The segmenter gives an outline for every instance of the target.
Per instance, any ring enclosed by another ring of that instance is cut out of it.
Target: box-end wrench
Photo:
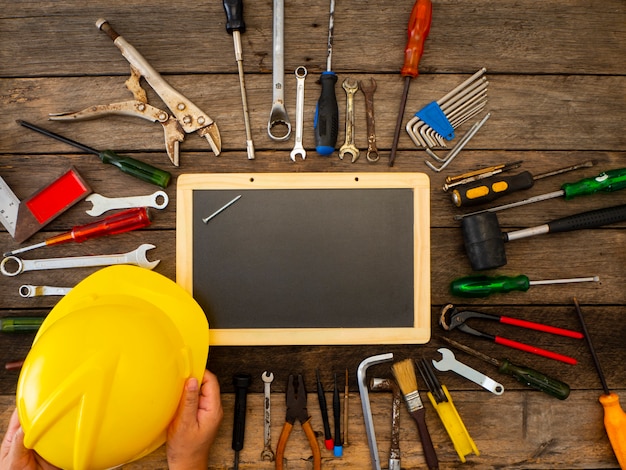
[[[271,431],[270,427],[271,423],[271,412],[270,399],[271,395],[270,388],[274,378],[274,374],[270,372],[265,371],[261,376],[264,386],[264,448],[261,454],[262,461],[274,461],[275,457],[274,453],[271,447]]]
[[[23,260],[14,256],[5,257],[0,264],[0,272],[6,276],[15,276],[26,271],[72,268],[104,266],[120,264],[130,264],[135,265],[149,269],[152,269],[157,266],[160,260],[152,261],[147,261],[146,252],[156,246],[149,244],[142,244],[137,249],[127,253],[120,254],[56,258],[29,260]],[[12,271],[8,269],[14,264],[16,269]]]
[[[305,79],[307,74],[307,70],[303,65],[295,69],[295,74],[297,81],[296,106],[296,122],[295,143],[290,155],[291,159],[295,162],[298,155],[304,160],[306,157],[306,152],[302,144],[303,136],[304,101]]]
[[[86,211],[87,215],[98,216],[110,210],[135,208],[140,207],[149,207],[157,209],[164,209],[168,204],[169,198],[166,192],[162,191],[157,191],[150,195],[126,197],[109,198],[96,193],[90,195],[85,200],[93,204],[92,208]]]
[[[483,387],[487,390],[497,395],[501,395],[504,391],[503,385],[495,381],[489,377],[459,361],[455,357],[454,353],[450,349],[444,348],[439,348],[438,351],[442,355],[442,359],[438,361],[432,360],[433,366],[440,371],[452,371]]]
[[[377,87],[376,81],[371,77],[368,84],[366,81],[361,81],[360,88],[365,97],[366,120],[368,140],[368,147],[366,157],[369,162],[376,162],[379,160],[379,156],[376,144],[375,120],[373,98],[374,98],[374,93]]]
[[[342,159],[347,154],[352,154],[352,164],[359,158],[359,150],[355,144],[355,138],[354,125],[355,121],[354,102],[354,96],[359,89],[359,81],[355,79],[352,83],[349,77],[343,81],[342,86],[346,92],[347,98],[346,103],[346,117],[345,140],[339,151],[339,158]]]
[[[268,123],[267,129],[269,137],[276,141],[284,141],[288,139],[291,133],[291,125],[284,103],[284,0],[273,0],[273,101]],[[278,135],[274,132],[281,131]]]
[[[359,365],[357,371],[357,377],[363,414],[367,438],[369,447],[373,470],[381,470],[381,468],[376,440],[373,420],[369,398],[367,378],[366,372],[369,367],[378,364],[391,361],[393,360],[393,353],[388,353],[367,357]]]

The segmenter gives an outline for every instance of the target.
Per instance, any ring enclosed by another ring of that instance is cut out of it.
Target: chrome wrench
[[[27,271],[70,268],[104,266],[120,264],[130,264],[135,265],[149,269],[153,269],[161,260],[151,261],[147,261],[146,252],[156,246],[149,244],[142,244],[135,250],[123,254],[103,255],[71,257],[28,260],[23,260],[14,256],[5,257],[0,264],[0,272],[6,276],[15,276],[23,272]],[[11,262],[16,265],[16,269],[12,271],[10,269]],[[7,269],[7,264],[9,264],[9,269]]]
[[[296,156],[300,155],[303,160],[306,158],[306,152],[302,144],[303,136],[304,99],[305,83],[305,78],[307,74],[307,70],[304,66],[300,66],[295,70],[295,74],[297,81],[296,112],[296,129],[294,146],[291,152],[291,158],[295,163],[296,159]]]
[[[354,102],[354,96],[359,89],[359,82],[357,79],[352,83],[348,77],[343,81],[342,86],[346,92],[347,97],[346,112],[345,142],[341,147],[339,151],[339,158],[342,160],[345,154],[352,154],[352,164],[359,158],[359,150],[355,145],[355,140],[354,125],[355,121]]]
[[[491,392],[497,395],[501,395],[504,391],[503,385],[495,381],[489,377],[459,361],[455,357],[454,353],[449,349],[445,348],[441,348],[437,350],[442,354],[442,359],[438,361],[433,360],[432,363],[434,367],[440,371],[452,371],[481,386]]]
[[[291,133],[291,126],[287,112],[284,103],[284,0],[274,0],[273,5],[273,102],[267,128],[269,137],[276,141],[284,141],[288,139]],[[282,135],[274,135],[273,131],[275,127],[282,131]]]
[[[31,285],[23,285],[19,287],[19,293],[22,297],[27,298],[41,296],[63,296],[67,294],[73,288],[67,287],[39,286]]]
[[[168,205],[169,199],[167,193],[163,191],[157,191],[151,195],[141,196],[109,198],[96,193],[88,196],[85,200],[93,204],[92,208],[86,211],[87,215],[98,216],[108,211],[118,209],[126,209],[140,207],[150,207],[158,209],[163,209]]]
[[[271,448],[271,432],[270,427],[271,423],[270,404],[270,387],[274,377],[273,373],[265,371],[261,376],[262,380],[264,383],[264,448],[261,454],[261,459],[264,461],[274,461],[275,455]]]

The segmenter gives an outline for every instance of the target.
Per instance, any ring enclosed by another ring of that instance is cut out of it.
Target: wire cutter
[[[472,318],[495,321],[505,324],[517,326],[567,337],[579,339],[583,338],[583,334],[579,332],[538,323],[517,319],[505,316],[496,315],[473,311],[460,311],[452,304],[446,304],[441,310],[439,324],[444,330],[448,331],[456,329],[468,334],[493,341],[498,344],[521,350],[545,357],[561,361],[572,365],[577,363],[576,359],[563,355],[509,339],[479,331],[466,324],[466,321]]]
[[[321,454],[315,434],[310,423],[311,418],[308,414],[306,406],[307,402],[307,397],[302,375],[298,374],[297,379],[297,388],[294,387],[294,377],[291,373],[288,380],[288,385],[286,393],[286,403],[287,407],[285,424],[282,429],[277,446],[275,465],[276,470],[283,470],[283,460],[285,448],[295,421],[299,420],[309,442],[313,455],[313,470],[321,470]]]
[[[96,23],[97,27],[109,35],[131,66],[131,77],[124,83],[134,96],[134,100],[102,105],[91,106],[81,111],[65,113],[53,113],[48,117],[52,120],[73,121],[91,119],[111,114],[136,116],[154,122],[158,122],[164,127],[166,150],[170,159],[175,166],[179,166],[179,147],[184,138],[185,133],[197,132],[201,136],[206,138],[212,150],[217,157],[221,151],[221,139],[216,123],[193,103],[170,85],[147,61],[136,49],[114,30],[106,20],[100,18]],[[148,104],[145,90],[141,87],[140,80],[142,76],[149,84],[171,111],[172,115],[167,112]]]

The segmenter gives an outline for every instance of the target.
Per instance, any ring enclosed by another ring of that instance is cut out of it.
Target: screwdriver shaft
[[[237,62],[240,87],[243,110],[246,136],[246,141],[247,155],[249,160],[255,159],[255,151],[253,142],[250,122],[246,88],[245,83],[243,64],[243,56],[240,31],[238,30],[233,30],[233,38],[236,62]]]

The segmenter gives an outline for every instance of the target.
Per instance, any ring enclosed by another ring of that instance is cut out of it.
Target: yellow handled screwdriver
[[[594,348],[587,330],[580,306],[576,298],[573,299],[580,322],[596,368],[605,393],[598,398],[604,409],[604,425],[612,447],[619,464],[622,469],[626,469],[626,414],[621,407],[619,401],[619,396],[609,390],[607,383]]]

